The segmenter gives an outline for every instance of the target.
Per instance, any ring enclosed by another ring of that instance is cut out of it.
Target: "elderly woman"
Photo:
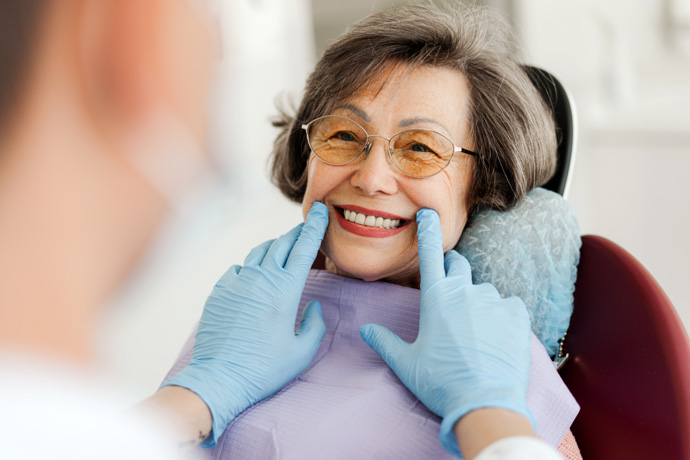
[[[354,26],[327,49],[308,80],[303,99],[295,116],[284,115],[276,124],[281,129],[273,154],[273,180],[287,197],[302,204],[305,217],[316,201],[326,205],[329,221],[321,248],[327,271],[312,271],[306,284],[302,305],[312,298],[321,301],[327,332],[311,366],[298,378],[274,396],[255,405],[233,420],[215,448],[214,458],[350,458],[373,457],[442,458],[447,454],[437,442],[440,419],[419,402],[359,336],[359,327],[366,323],[380,323],[408,342],[414,341],[419,329],[420,279],[416,215],[424,207],[437,211],[443,253],[455,247],[472,212],[485,208],[509,210],[534,188],[546,182],[554,171],[556,142],[554,124],[540,96],[518,64],[509,57],[508,46],[497,28],[489,24],[484,10],[444,10],[428,6],[412,6],[374,14]],[[541,436],[557,446],[578,411],[540,345],[534,339],[528,403]],[[171,373],[183,368],[191,357],[191,341]]]

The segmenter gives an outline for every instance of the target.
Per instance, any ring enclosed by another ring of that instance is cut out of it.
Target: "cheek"
[[[208,94],[210,90],[217,60],[216,47],[214,32],[208,18],[203,17],[203,13],[182,4],[179,8],[175,9],[168,21],[169,25],[185,33],[173,33],[168,29],[164,29],[165,36],[161,38],[162,42],[161,61],[169,76],[167,82],[160,82],[162,87],[167,87],[193,128],[195,134],[201,141],[205,140]]]
[[[468,217],[469,203],[468,199],[471,176],[462,171],[447,175],[443,177],[439,176],[438,180],[421,187],[411,188],[411,190],[417,190],[413,199],[420,207],[426,207],[436,210],[439,215],[443,237],[443,248],[445,252],[453,248],[460,238]]]
[[[466,172],[456,179],[456,186],[452,193],[452,200],[449,200],[448,214],[446,219],[442,218],[441,220],[444,236],[444,252],[453,248],[459,240],[462,233],[467,222],[470,204],[470,200],[471,170]]]
[[[444,253],[454,248],[459,240],[467,220],[467,207],[462,207],[451,211],[452,215],[444,220],[442,217],[443,245]]]
[[[305,219],[314,201],[318,201],[323,202],[328,194],[345,180],[346,167],[342,166],[336,166],[328,165],[313,157],[313,154],[308,163],[307,168],[308,179],[302,204],[303,215]]]
[[[314,186],[315,186],[313,179],[314,177],[318,177],[314,171],[315,167],[312,155],[309,159],[307,165],[307,184],[302,204],[303,217],[305,219],[314,201],[318,201],[318,198],[315,198]]]

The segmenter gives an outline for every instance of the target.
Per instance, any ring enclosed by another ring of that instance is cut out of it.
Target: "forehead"
[[[441,122],[451,129],[467,120],[470,97],[469,84],[463,74],[457,70],[445,67],[392,65],[371,79],[351,97],[338,105],[351,113],[353,107],[364,113],[354,113],[358,118],[369,121],[361,115],[367,114],[373,122],[396,122],[402,119],[430,118]]]

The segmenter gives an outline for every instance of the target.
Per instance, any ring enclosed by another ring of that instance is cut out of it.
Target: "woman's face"
[[[373,145],[368,156],[362,155],[347,165],[327,165],[312,153],[308,163],[308,179],[303,205],[305,217],[314,201],[320,201],[329,207],[329,224],[321,249],[327,258],[327,268],[338,273],[370,281],[380,279],[407,285],[418,285],[418,267],[415,213],[425,207],[438,211],[442,227],[444,252],[450,250],[457,242],[467,220],[472,172],[474,161],[471,156],[457,152],[446,168],[434,176],[422,179],[406,176],[390,163],[386,154],[386,140],[372,136]],[[474,146],[468,135],[469,90],[467,81],[460,72],[446,68],[420,67],[415,69],[400,66],[392,68],[355,95],[338,106],[330,115],[340,115],[356,121],[370,134],[390,137],[404,129],[421,128],[437,131],[452,140],[456,146],[472,150]],[[382,218],[400,219],[400,227],[393,229],[378,228],[347,221],[344,217],[345,210]]]

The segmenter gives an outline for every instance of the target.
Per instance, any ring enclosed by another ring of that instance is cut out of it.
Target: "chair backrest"
[[[558,143],[557,154],[557,164],[555,174],[543,187],[567,197],[567,193],[573,168],[576,149],[577,131],[577,120],[574,103],[565,87],[551,73],[539,68],[523,65],[525,71],[542,96],[543,100],[553,113],[556,126]]]
[[[564,349],[571,356],[561,371],[562,377],[581,406],[581,411],[574,423],[572,429],[585,459],[690,459],[690,346],[687,335],[670,301],[653,278],[636,259],[620,247],[601,237],[584,235],[575,293],[574,310]]]

